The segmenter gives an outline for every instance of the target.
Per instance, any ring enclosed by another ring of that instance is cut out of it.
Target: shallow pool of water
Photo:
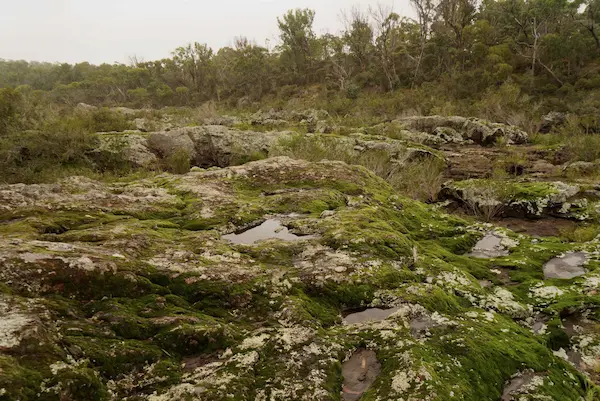
[[[343,401],[356,401],[360,399],[363,394],[374,382],[381,371],[381,365],[377,359],[374,351],[364,349],[360,349],[355,352],[349,360],[343,363],[342,368],[342,374],[344,379],[342,391],[342,397]]]
[[[583,275],[587,272],[584,265],[588,258],[587,252],[571,252],[559,257],[553,258],[544,265],[543,269],[545,279],[553,278],[564,279],[569,279]]]
[[[347,325],[360,323],[367,322],[372,322],[381,321],[386,319],[393,314],[399,310],[399,308],[384,309],[376,308],[369,308],[362,311],[349,314],[343,319],[343,323]]]
[[[476,258],[493,258],[497,257],[508,256],[509,252],[502,244],[502,237],[493,232],[490,232],[483,237],[474,247],[469,255]]]
[[[286,241],[296,241],[306,239],[311,239],[316,237],[310,235],[300,236],[292,233],[282,224],[280,220],[274,219],[269,219],[261,224],[240,233],[236,233],[225,235],[222,238],[236,244],[241,244],[250,245],[263,240],[274,239],[278,239]]]

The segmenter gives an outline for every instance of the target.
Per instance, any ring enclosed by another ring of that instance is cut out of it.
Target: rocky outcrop
[[[385,154],[388,161],[402,163],[422,157],[441,157],[425,147],[414,146],[405,142],[384,137],[370,136],[359,134],[344,136],[321,134],[300,134],[289,131],[256,132],[231,129],[225,126],[205,126],[174,129],[169,131],[147,133],[103,134],[99,136],[102,144],[94,153],[99,161],[104,157],[109,161],[113,158],[122,155],[135,167],[150,167],[162,160],[167,159],[178,153],[188,158],[191,166],[206,168],[215,166],[219,167],[240,164],[246,161],[295,152],[294,146],[304,143],[303,147],[319,144],[330,151],[323,158],[334,158],[344,156],[344,160],[356,160],[361,154],[374,153]]]
[[[553,129],[561,126],[566,122],[567,116],[565,113],[553,111],[543,116],[540,124],[539,133],[550,133]]]
[[[590,207],[579,186],[558,182],[518,182],[478,179],[446,183],[440,196],[456,201],[467,210],[487,218],[502,217],[537,218],[547,216],[581,220],[594,219],[597,213],[594,209]]]
[[[366,169],[336,161],[311,162],[277,157],[230,167],[196,171],[185,174],[148,174],[142,179],[116,180],[73,177],[50,184],[0,186],[0,398],[8,400],[176,400],[309,400],[369,398],[417,400],[498,399],[504,394],[570,401],[580,401],[593,386],[587,377],[552,353],[561,339],[559,321],[570,311],[596,304],[600,280],[594,270],[598,253],[590,252],[589,271],[556,288],[543,280],[542,263],[571,247],[595,249],[597,244],[566,244],[505,232],[502,245],[511,250],[489,259],[476,259],[466,254],[490,228],[474,226],[455,216],[397,194],[389,184]],[[256,241],[235,243],[228,234],[236,233],[275,217],[294,236],[273,234]],[[190,131],[174,132],[173,144],[193,147],[194,157],[205,159],[194,135],[205,136],[201,127]],[[345,326],[341,315],[368,308],[395,311],[378,320],[361,319]],[[597,342],[573,339],[586,363],[595,361]],[[390,149],[393,143],[366,139],[345,137],[353,146]],[[539,370],[535,385],[513,382],[516,371]],[[496,271],[499,265],[512,268],[517,286],[504,286]],[[169,135],[162,133],[151,142],[164,153],[171,151]],[[213,142],[227,148],[234,135],[213,132]],[[547,330],[527,330],[537,320],[547,323]],[[262,147],[271,136],[256,136],[254,147]],[[476,386],[472,383],[496,383],[489,386]]]
[[[499,141],[504,141],[508,144],[523,144],[527,142],[528,138],[528,134],[516,127],[498,123],[494,123],[476,118],[468,118],[457,116],[446,117],[442,116],[414,116],[395,120],[405,129],[411,131],[423,132],[438,138],[449,143],[465,142],[470,142],[485,146],[490,146]]]

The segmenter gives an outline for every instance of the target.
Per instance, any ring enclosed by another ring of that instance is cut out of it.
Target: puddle
[[[515,377],[510,380],[505,386],[501,397],[501,401],[512,401],[516,400],[515,396],[521,395],[520,393],[522,388],[528,385],[538,375],[533,372],[526,372]]]
[[[584,252],[570,252],[561,257],[554,258],[547,262],[543,268],[545,279],[553,278],[564,279],[569,279],[583,275],[587,272],[583,266],[589,256]]]
[[[488,233],[479,241],[468,255],[469,256],[477,258],[493,258],[497,257],[508,256],[509,252],[502,244],[503,237],[495,233],[492,232]]]
[[[351,313],[344,317],[343,322],[346,325],[348,325],[366,322],[372,322],[381,321],[386,319],[393,314],[399,310],[399,308],[384,309],[376,308],[370,308],[359,312]]]
[[[274,219],[269,219],[257,226],[249,229],[238,234],[236,233],[225,235],[222,238],[236,244],[250,245],[263,240],[274,239],[278,239],[286,241],[296,241],[306,239],[312,239],[316,237],[309,235],[302,236],[296,235],[290,232],[287,227],[282,225],[281,221]]]
[[[344,379],[342,391],[342,401],[356,401],[360,399],[363,394],[374,382],[381,371],[381,365],[378,361],[374,351],[363,349],[359,349],[354,353],[350,359],[343,364],[342,369],[342,374]]]

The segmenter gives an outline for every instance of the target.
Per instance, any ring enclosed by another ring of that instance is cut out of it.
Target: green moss
[[[547,323],[547,333],[545,336],[546,341],[546,345],[552,350],[569,349],[571,343],[569,337],[562,327],[561,320],[557,318]]]
[[[5,390],[4,394],[0,395],[0,400],[12,401],[21,400],[36,400],[40,385],[43,379],[43,375],[39,371],[22,366],[16,358],[6,355],[0,354],[0,388]]]
[[[115,378],[120,375],[129,373],[134,370],[140,370],[147,364],[156,362],[165,357],[164,352],[157,346],[149,343],[135,340],[122,340],[112,339],[68,336],[64,339],[65,343],[74,350],[75,350],[79,357],[89,359],[92,364],[96,367],[103,377],[108,379]]]
[[[74,368],[61,369],[51,382],[55,380],[60,387],[59,393],[61,399],[101,401],[110,399],[108,390],[95,371],[89,368],[82,367]]]

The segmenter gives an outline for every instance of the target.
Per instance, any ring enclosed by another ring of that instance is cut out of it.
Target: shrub
[[[87,115],[81,116],[84,123],[90,131],[97,132],[123,131],[127,130],[134,129],[134,124],[125,117],[122,113],[116,112],[106,108],[102,108],[94,111]]]
[[[8,131],[14,128],[17,123],[19,109],[19,105],[21,98],[20,94],[14,90],[9,88],[7,89],[0,89],[0,135],[4,135],[8,133]]]

